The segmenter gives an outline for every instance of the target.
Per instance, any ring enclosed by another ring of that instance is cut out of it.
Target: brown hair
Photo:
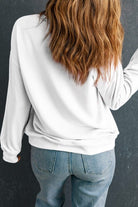
[[[83,84],[86,80],[88,76],[90,69],[95,68],[97,69],[98,75],[95,84],[97,84],[98,79],[102,74],[100,70],[101,67],[104,68],[105,74],[106,75],[108,70],[110,71],[112,61],[113,59],[115,70],[118,63],[118,60],[122,61],[122,51],[124,36],[124,30],[122,26],[120,21],[121,11],[121,7],[120,0],[49,0],[46,6],[45,10],[41,11],[39,15],[41,16],[44,15],[48,26],[48,22],[50,24],[48,32],[45,37],[51,34],[50,38],[49,47],[52,54],[53,59],[57,62],[61,63],[73,77],[76,82]]]

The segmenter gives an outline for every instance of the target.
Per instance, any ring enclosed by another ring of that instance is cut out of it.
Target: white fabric
[[[11,38],[11,47],[9,61],[9,78],[7,95],[5,109],[0,137],[1,147],[3,151],[3,159],[8,162],[14,163],[18,161],[17,156],[21,150],[23,134],[27,134],[29,139],[30,144],[41,148],[59,150],[91,155],[106,151],[114,148],[116,139],[119,133],[118,128],[110,110],[117,110],[127,102],[138,89],[138,48],[134,53],[127,67],[123,69],[120,61],[115,71],[112,64],[111,77],[111,81],[104,82],[101,77],[96,88],[94,85],[94,81],[97,75],[97,71],[93,68],[89,74],[88,78],[84,85],[77,85],[62,65],[53,61],[48,45],[48,38],[44,39],[46,32],[46,22],[39,23],[39,14],[32,14],[18,18],[13,26]]]

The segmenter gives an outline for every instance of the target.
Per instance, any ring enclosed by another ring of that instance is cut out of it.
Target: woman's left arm
[[[19,158],[17,156],[19,152],[20,154],[22,143],[22,139],[24,131],[24,128],[27,122],[31,105],[24,86],[23,80],[21,74],[19,61],[18,56],[18,46],[17,42],[18,30],[20,29],[18,24],[19,24],[17,19],[13,26],[11,36],[11,46],[9,60],[9,73],[8,86],[6,100],[5,109],[2,126],[1,130],[0,139],[1,148],[3,152],[3,160],[7,162],[14,163],[18,162]]]

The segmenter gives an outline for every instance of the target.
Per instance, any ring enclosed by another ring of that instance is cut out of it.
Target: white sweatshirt
[[[138,48],[134,53],[127,67],[123,70],[121,62],[119,62],[116,72],[112,66],[111,80],[106,82],[100,78],[97,87],[94,86],[94,80],[96,80],[97,72],[94,68],[89,74],[87,81],[82,86],[75,83],[71,76],[67,72],[63,66],[53,61],[48,45],[48,38],[44,40],[46,32],[46,22],[44,21],[39,23],[39,14],[31,14],[18,18],[14,23],[11,36],[11,46],[9,60],[9,78],[4,117],[3,120],[0,138],[1,144],[1,148],[3,151],[3,160],[12,163],[18,162],[17,155],[21,152],[23,134],[28,135],[28,139],[30,144],[37,147],[91,155],[106,151],[114,148],[116,139],[119,133],[118,128],[110,110],[116,110],[125,104],[138,89]]]

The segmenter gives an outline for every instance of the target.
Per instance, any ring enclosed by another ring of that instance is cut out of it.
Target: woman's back
[[[113,63],[111,69],[111,80],[105,83],[100,77],[96,88],[94,82],[97,76],[97,72],[95,68],[91,70],[87,79],[83,85],[78,84],[74,81],[61,64],[57,63],[52,59],[50,51],[48,47],[48,38],[44,39],[46,26],[45,21],[39,23],[39,14],[33,14],[21,17],[15,22],[12,33],[9,71],[10,75],[9,84],[13,84],[9,89],[9,94],[1,133],[2,145],[6,158],[14,162],[16,159],[16,154],[20,153],[21,143],[16,139],[21,140],[24,131],[28,135],[30,144],[43,148],[60,150],[80,153],[85,154],[94,154],[112,149],[115,144],[115,140],[119,133],[118,128],[111,113],[110,109],[116,110],[124,104],[138,89],[138,49],[132,60],[125,69],[124,75],[120,61],[115,72]],[[5,142],[5,136],[12,136],[12,142]],[[9,156],[13,153],[13,159]],[[9,135],[6,134],[7,129]],[[13,150],[9,151],[10,147]],[[10,121],[12,124],[8,125]]]

